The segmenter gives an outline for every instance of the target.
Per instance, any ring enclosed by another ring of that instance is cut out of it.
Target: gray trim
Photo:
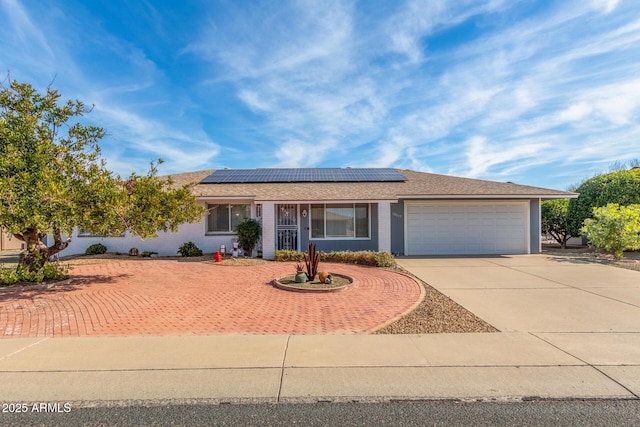
[[[530,254],[537,254],[541,252],[541,215],[540,211],[541,205],[540,199],[531,199],[529,207],[530,229]]]
[[[397,203],[392,203],[391,205],[391,252],[395,255],[404,255],[405,238],[404,233],[404,201],[401,200]]]

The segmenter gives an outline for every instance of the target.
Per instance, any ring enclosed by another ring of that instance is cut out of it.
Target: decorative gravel
[[[603,264],[636,271],[640,271],[640,251],[630,252],[625,252],[623,259],[616,259],[613,255],[595,252],[592,248],[584,247],[570,247],[566,249],[562,249],[558,246],[554,245],[543,245],[543,254],[559,257],[565,257],[586,262]]]
[[[405,270],[398,266],[395,269],[416,279],[423,287],[426,293],[425,298],[415,310],[391,324],[375,332],[377,334],[421,334],[444,333],[469,333],[498,332],[498,330],[458,304]]]

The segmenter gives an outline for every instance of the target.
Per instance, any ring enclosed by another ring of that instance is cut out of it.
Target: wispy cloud
[[[37,75],[36,70],[40,67],[47,67],[56,61],[56,55],[41,26],[34,22],[22,3],[15,0],[0,0],[0,20],[4,23],[0,27],[0,36],[2,40],[0,44],[0,65],[2,73],[10,71],[16,74],[25,74],[32,79]],[[45,77],[50,81],[55,75]],[[55,7],[51,11],[55,16]]]
[[[516,162],[520,165],[533,159],[535,161],[543,152],[543,150],[550,148],[547,144],[542,143],[522,144],[508,147],[504,146],[491,146],[487,143],[487,139],[483,137],[473,137],[466,143],[467,147],[466,152],[467,162],[470,168],[466,176],[475,177],[484,176],[493,165],[504,164],[511,166]]]
[[[540,1],[404,0],[395,2],[319,1],[306,0],[252,3],[187,1],[188,8],[142,1],[127,3],[127,9],[116,3],[84,3],[73,8],[63,2],[44,9],[43,3],[0,0],[0,16],[9,24],[0,28],[0,65],[43,86],[56,76],[55,86],[65,95],[97,105],[87,120],[106,127],[110,134],[103,144],[104,153],[119,172],[143,171],[151,157],[165,157],[167,172],[214,167],[319,166],[387,166],[554,186],[571,183],[602,169],[602,163],[638,157],[640,64],[636,57],[640,47],[640,6],[631,1],[603,0],[548,2]]]
[[[133,167],[128,171],[120,171],[124,174],[134,171],[140,172],[143,166],[148,166],[149,161],[161,158],[166,162],[162,171],[167,173],[171,173],[200,168],[207,168],[220,151],[219,146],[208,138],[203,131],[198,132],[194,127],[186,126],[184,131],[177,126],[166,125],[158,120],[142,117],[130,109],[119,109],[96,106],[93,112],[108,129],[113,129],[108,137],[116,143],[107,145],[105,154],[117,161],[120,157],[126,157]],[[103,102],[107,105],[115,103]],[[125,163],[120,160],[119,164]]]
[[[606,13],[609,13],[613,11],[617,6],[619,2],[619,0],[592,0],[593,5],[594,7],[602,10]]]
[[[375,24],[368,25],[366,34],[360,32],[357,24],[365,19],[353,4],[336,3],[332,8],[320,7],[315,3],[297,3],[282,10],[252,10],[234,19],[210,24],[203,39],[190,47],[226,70],[225,78],[236,86],[238,100],[266,121],[262,132],[272,145],[265,147],[264,162],[286,166],[298,165],[302,158],[309,165],[328,163],[408,167],[435,170],[445,157],[457,163],[444,169],[468,176],[497,176],[518,169],[513,164],[518,161],[533,165],[538,164],[536,156],[549,147],[550,132],[564,126],[574,126],[573,137],[591,131],[584,121],[594,117],[620,124],[634,115],[636,105],[611,87],[611,81],[621,81],[605,71],[595,69],[588,85],[579,68],[596,56],[637,46],[639,33],[634,22],[599,22],[602,13],[608,20],[616,4],[565,4],[511,25],[496,27],[449,51],[431,50],[431,37],[474,19],[490,20],[502,13],[515,13],[519,5],[500,1],[481,4],[411,1],[398,5],[388,17],[376,16]],[[599,30],[590,34],[581,30],[586,20]],[[622,82],[623,93],[633,93],[633,82]],[[249,15],[251,26],[259,21],[259,28],[244,28]],[[618,67],[630,73],[632,66],[625,62]],[[355,158],[347,158],[354,149],[364,154]],[[442,60],[446,67],[429,69]],[[287,34],[273,29],[287,27]],[[483,156],[479,146],[491,154]],[[575,142],[555,140],[563,145]],[[223,43],[207,43],[222,38]],[[597,101],[604,92],[610,95]],[[328,145],[327,140],[341,142]]]
[[[206,168],[219,153],[219,147],[202,129],[198,122],[187,115],[179,117],[186,105],[174,105],[176,95],[161,87],[166,80],[162,70],[138,47],[106,31],[99,25],[82,21],[79,16],[70,16],[55,6],[48,8],[46,16],[28,9],[22,4],[13,0],[1,0],[0,13],[4,13],[9,25],[0,30],[3,42],[0,46],[1,67],[11,70],[11,77],[20,81],[28,81],[41,91],[53,81],[53,85],[61,94],[63,99],[75,98],[94,106],[92,112],[83,118],[84,122],[104,127],[109,134],[100,144],[109,168],[124,175],[133,171],[144,173],[148,168],[150,161],[160,157],[166,161],[160,172],[178,172],[199,167]],[[102,68],[82,61],[82,55],[98,58],[103,54],[114,65],[119,65],[118,69]],[[71,25],[76,33],[85,31],[82,39],[65,39]],[[163,116],[170,110],[174,115],[169,119]],[[156,9],[149,8],[151,14]]]

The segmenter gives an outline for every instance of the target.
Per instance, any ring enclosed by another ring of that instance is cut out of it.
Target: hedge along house
[[[214,252],[224,245],[229,249],[235,240],[233,230],[236,224],[247,218],[259,218],[264,226],[261,244],[264,259],[273,259],[277,249],[305,250],[309,243],[316,243],[318,250],[385,251],[400,255],[527,254],[541,252],[541,200],[577,197],[575,193],[508,183],[486,181],[389,168],[308,168],[304,169],[242,169],[208,170],[172,175],[175,185],[196,182],[194,189],[200,203],[208,209],[208,213],[200,223],[182,225],[177,233],[161,233],[157,238],[144,240],[128,234],[118,237],[103,238],[76,233],[64,255],[82,253],[91,244],[100,242],[106,245],[109,251],[126,253],[130,248],[158,252],[162,255],[176,255],[178,247],[185,242],[192,241],[206,252]]]

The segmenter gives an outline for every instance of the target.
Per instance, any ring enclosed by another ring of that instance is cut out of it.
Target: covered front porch
[[[327,251],[361,251],[365,250],[390,252],[391,247],[390,224],[390,202],[370,201],[317,201],[312,202],[265,202],[261,203],[263,231],[262,239],[263,259],[275,259],[275,250],[306,250],[309,243],[316,244],[318,250]]]

